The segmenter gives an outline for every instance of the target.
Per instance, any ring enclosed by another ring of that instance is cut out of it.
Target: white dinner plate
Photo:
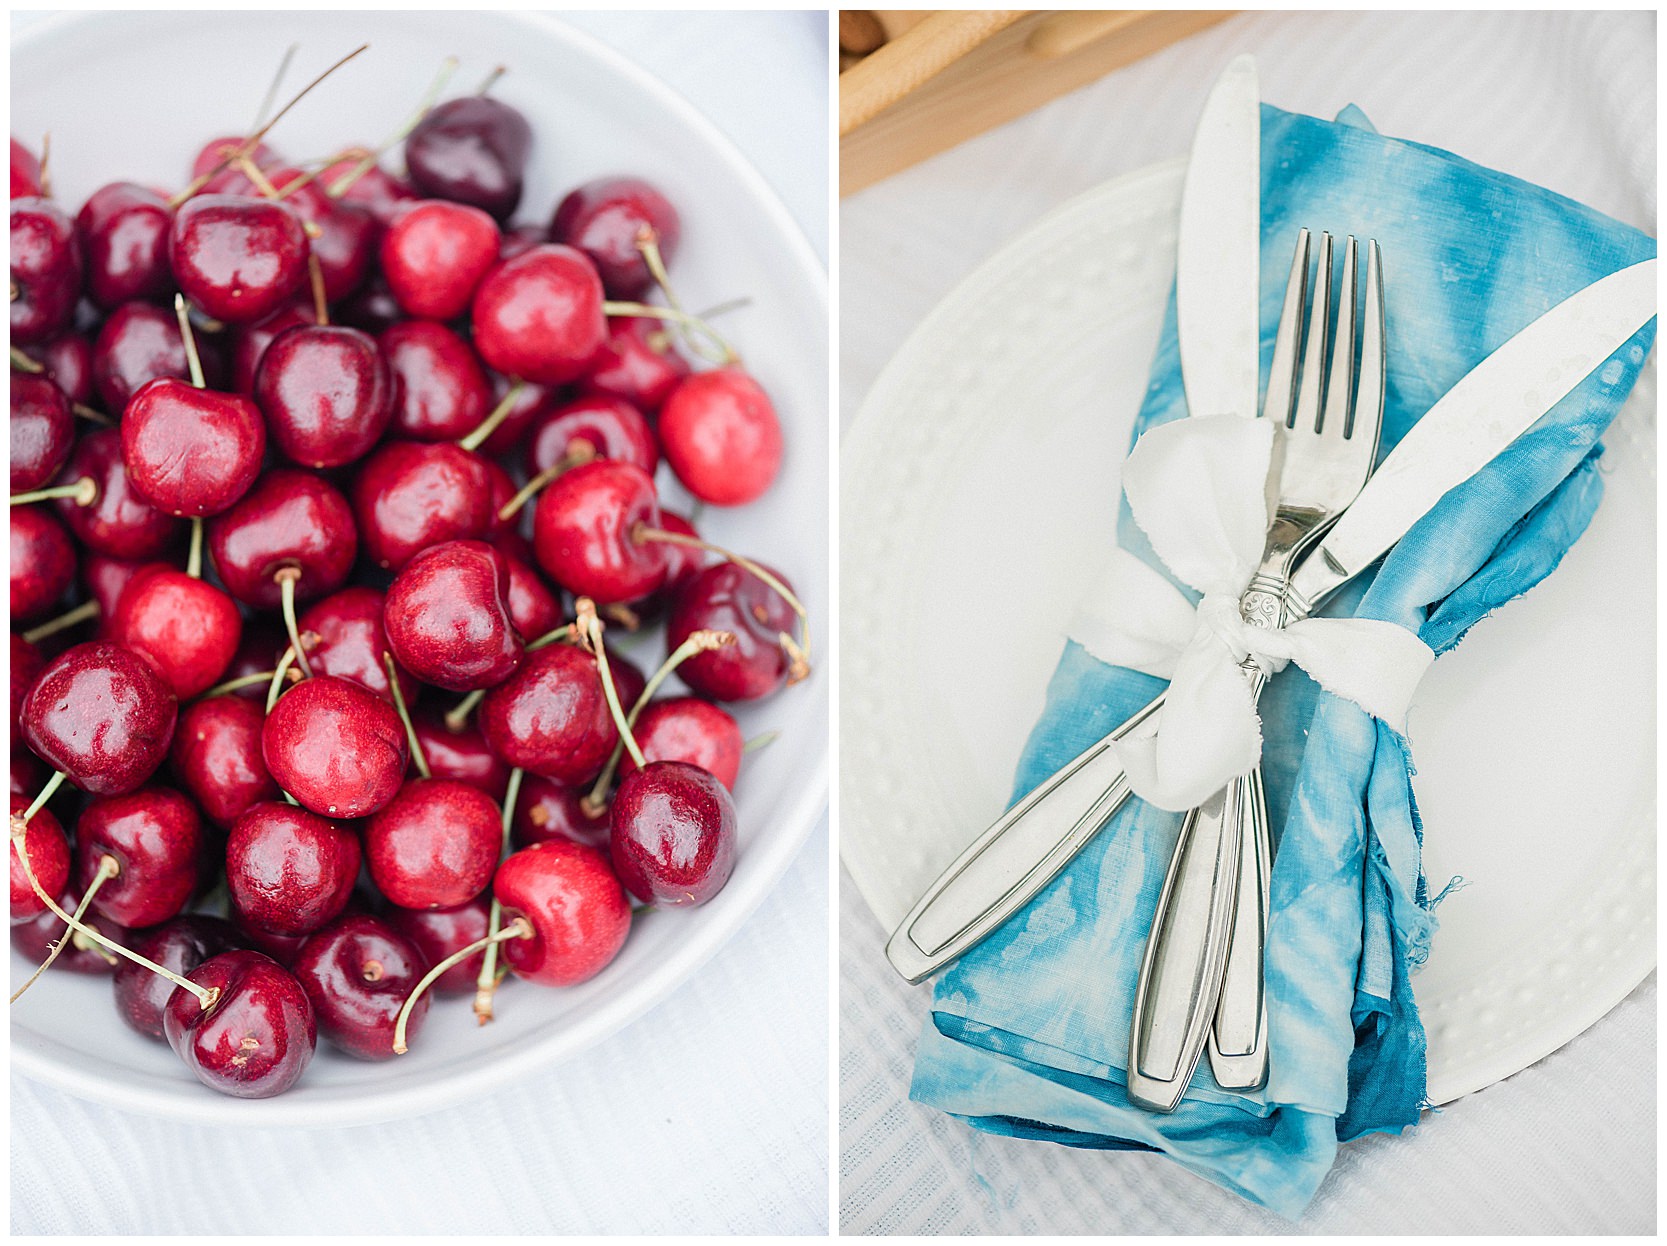
[[[981,265],[926,318],[884,370],[849,433],[841,458],[841,854],[879,922],[893,929],[940,870],[1006,807],[1015,765],[1060,652],[1085,569],[1100,566],[1114,531],[1119,477],[1172,278],[1183,161],[1170,161],[1106,184],[1058,208]],[[1468,882],[1438,906],[1440,929],[1414,989],[1429,1036],[1429,1097],[1439,1104],[1488,1085],[1546,1056],[1598,1020],[1646,976],[1655,964],[1655,376],[1653,359],[1605,443],[1606,496],[1588,532],[1549,580],[1481,625],[1426,676],[1409,717],[1431,888],[1458,874]]]
[[[215,135],[246,132],[286,45],[301,43],[281,99],[362,41],[372,46],[282,119],[269,142],[292,159],[322,155],[354,142],[375,143],[413,109],[445,55],[462,60],[448,95],[472,92],[496,64],[510,67],[493,92],[526,113],[535,134],[521,219],[546,221],[560,193],[592,177],[633,172],[661,186],[679,208],[685,228],[673,271],[681,295],[697,307],[747,295],[750,304],[726,314],[721,326],[778,407],[788,447],[782,474],[763,501],[731,512],[707,510],[700,526],[708,538],[762,559],[791,577],[814,619],[827,620],[827,288],[825,271],[782,203],[727,139],[675,93],[611,50],[551,18],[484,12],[115,11],[63,17],[27,31],[12,49],[12,132],[34,146],[50,130],[54,193],[73,212],[93,189],[115,179],[179,187],[199,146]],[[224,1098],[198,1085],[165,1045],[145,1040],[116,1020],[109,980],[51,972],[12,1008],[12,1060],[28,1075],[105,1104],[179,1119],[246,1124],[350,1125],[429,1111],[478,1096],[603,1039],[673,991],[733,935],[787,868],[827,803],[828,676],[820,671],[810,681],[736,713],[746,737],[779,730],[779,740],[745,760],[736,790],[741,845],[734,876],[717,898],[695,911],[658,911],[638,920],[620,957],[590,983],[560,992],[509,981],[491,1027],[476,1028],[466,1000],[442,999],[407,1057],[369,1065],[321,1048],[299,1086],[258,1103]],[[657,640],[640,652],[649,667],[662,655]],[[30,969],[13,954],[14,982]]]

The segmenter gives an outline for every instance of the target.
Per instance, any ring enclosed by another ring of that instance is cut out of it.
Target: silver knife
[[[1308,612],[1383,554],[1449,490],[1470,477],[1570,393],[1655,315],[1656,262],[1653,258],[1611,274],[1556,305],[1485,358],[1427,411],[1383,462],[1349,510],[1291,577],[1289,596],[1293,608]],[[1111,744],[1140,727],[1161,706],[1161,696],[1109,735],[1085,749],[995,823],[938,879],[893,935],[886,951],[895,968],[911,982],[921,981],[970,949],[1030,901],[1100,829],[1128,796],[1127,781],[1111,752]],[[987,845],[1016,845],[985,860]],[[1035,854],[1027,857],[1016,846],[1029,847]]]
[[[1194,138],[1180,206],[1176,286],[1178,339],[1189,415],[1241,414],[1253,419],[1259,410],[1260,104],[1255,58],[1242,54],[1226,66],[1207,98]],[[1162,702],[1155,702],[1094,749],[1086,751],[987,830],[942,873],[891,936],[886,952],[898,973],[918,982],[986,937],[1051,880],[1099,828],[1128,793],[1108,743],[1138,725]]]

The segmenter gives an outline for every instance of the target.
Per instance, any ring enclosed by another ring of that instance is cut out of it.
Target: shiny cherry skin
[[[677,761],[691,764],[713,775],[725,788],[733,792],[745,743],[740,729],[734,718],[719,706],[695,697],[659,699],[645,706],[633,727],[634,736],[647,761]],[[621,759],[620,774],[623,779],[638,768],[628,752]]]
[[[82,259],[72,220],[49,199],[32,197],[11,200],[10,253],[12,296],[10,317],[11,341],[18,346],[46,340],[70,327],[81,291],[83,271]]]
[[[372,879],[390,903],[411,909],[442,909],[455,907],[477,897],[488,885],[498,864],[501,839],[501,812],[493,799],[474,785],[453,780],[419,778],[408,781],[391,802],[368,820],[364,829],[366,862]]]
[[[665,907],[694,906],[707,902],[722,889],[733,871],[737,838],[735,809],[727,788],[708,771],[680,761],[652,761],[622,781],[611,805],[610,855],[615,872],[628,890],[642,901]]]
[[[56,898],[67,886],[71,863],[70,847],[62,826],[50,810],[43,807],[26,824],[23,842],[30,869],[42,889]],[[10,851],[11,919],[13,925],[32,920],[50,911],[32,886],[19,858],[17,840],[13,838]],[[32,797],[13,792],[11,799],[11,817],[19,820],[32,802]]]
[[[401,436],[428,441],[458,440],[479,425],[491,408],[491,384],[467,342],[443,324],[426,320],[409,320],[393,325],[379,335],[378,344],[388,364],[393,387],[393,425]]]
[[[647,236],[655,241],[668,268],[677,249],[681,233],[680,220],[674,206],[655,188],[639,178],[613,177],[591,181],[569,192],[558,205],[550,226],[550,241],[569,245],[584,252],[595,264],[610,299],[638,300],[655,282],[637,243]]]
[[[479,728],[471,722],[458,731],[453,731],[446,725],[439,711],[416,713],[412,724],[433,778],[455,780],[473,785],[500,803],[506,797],[511,768],[492,752]]]
[[[366,278],[375,260],[382,227],[373,214],[361,204],[329,197],[324,192],[327,185],[316,179],[285,195],[285,200],[316,233],[308,230],[310,253],[318,260],[327,302],[334,303],[352,294]],[[281,189],[303,175],[299,170],[285,169],[274,173],[269,180]]]
[[[731,506],[746,504],[762,496],[777,476],[783,456],[783,441],[779,420],[768,397],[754,379],[738,367],[730,366],[690,375],[677,385],[660,408],[658,428],[662,451],[680,481],[698,498],[714,505]]]
[[[74,418],[68,398],[56,384],[44,376],[13,371],[11,379],[10,406],[10,487],[14,494],[39,489],[51,482],[69,455],[75,439]]]
[[[454,319],[466,311],[483,277],[497,263],[500,236],[496,222],[486,213],[468,205],[425,199],[401,207],[379,244],[381,264],[386,283],[399,305],[409,316],[441,321]]]
[[[183,914],[133,936],[124,945],[181,976],[187,976],[205,961],[244,945],[232,924],[207,914]],[[120,958],[112,974],[117,1014],[132,1029],[148,1037],[165,1041],[163,1015],[169,998],[177,988],[170,981],[126,958]]]
[[[592,978],[615,959],[628,933],[631,917],[629,901],[602,852],[579,844],[554,839],[522,849],[505,858],[494,879],[493,890],[502,907],[505,926],[524,916],[533,927],[533,937],[508,939],[500,947],[500,956],[517,976],[548,986],[572,986]]]
[[[441,199],[476,206],[500,221],[509,219],[520,202],[526,162],[532,146],[532,131],[525,117],[516,109],[492,97],[478,95],[449,100],[430,110],[407,139],[405,153],[410,182],[421,192]]]
[[[235,506],[207,522],[207,544],[224,587],[235,599],[257,609],[270,610],[282,603],[279,571],[293,566],[301,572],[294,589],[298,601],[311,601],[335,591],[347,581],[357,555],[358,535],[347,499],[319,475],[297,469],[275,469],[266,472]]]
[[[283,789],[309,809],[329,817],[356,818],[375,812],[391,800],[399,788],[410,755],[402,722],[388,702],[354,682],[331,676],[317,676],[300,682],[278,700],[263,729],[262,751],[268,770]]]
[[[149,504],[135,489],[124,466],[121,431],[113,427],[83,432],[59,476],[58,484],[72,483],[86,476],[94,480],[97,492],[93,503],[82,507],[74,498],[55,498],[57,513],[81,544],[98,553],[124,560],[157,559],[183,534],[184,523]]]
[[[196,697],[221,680],[241,641],[242,619],[233,600],[220,588],[164,565],[131,580],[119,598],[107,626],[106,637],[147,659],[182,702]]]
[[[392,695],[383,658],[389,647],[383,619],[385,598],[383,592],[365,585],[352,585],[314,604],[298,618],[298,627],[313,673],[349,679],[392,703]],[[416,703],[421,687],[411,673],[396,664],[402,695],[409,706]]]
[[[76,229],[85,261],[87,294],[106,312],[134,299],[163,300],[173,292],[173,275],[169,264],[168,241],[174,212],[163,197],[152,190],[129,181],[106,184],[90,196],[76,218]]]
[[[485,363],[500,372],[542,384],[564,384],[584,374],[607,338],[602,285],[593,265],[580,251],[557,245],[542,245],[498,265],[480,283],[473,300],[472,319],[475,347]]]
[[[489,927],[489,897],[484,895],[450,910],[416,910],[391,907],[382,915],[385,922],[415,945],[431,967],[487,935]],[[473,993],[484,962],[484,949],[442,972],[430,988],[443,994]]]
[[[11,929],[12,947],[32,963],[43,963],[52,952],[53,946],[67,938],[67,943],[52,965],[52,970],[99,976],[112,974],[114,967],[111,962],[130,963],[77,932],[71,932],[61,918],[49,911],[44,911],[32,920],[14,924]],[[88,910],[79,921],[105,937],[128,947],[133,946],[131,931]],[[57,899],[60,909],[72,915],[81,896],[66,889]]]
[[[563,614],[559,598],[546,585],[536,570],[518,557],[504,553],[503,558],[508,570],[506,597],[510,618],[516,631],[528,641],[535,640],[562,624]]]
[[[308,241],[299,215],[285,203],[231,195],[203,194],[190,199],[176,210],[170,235],[170,260],[176,283],[192,304],[214,319],[232,324],[257,322],[289,300],[307,282]]]
[[[249,491],[260,471],[266,449],[266,424],[254,403],[242,396],[201,388],[173,378],[159,378],[146,383],[129,401],[120,423],[124,463],[135,493],[160,511],[180,517],[207,517],[227,510]]]
[[[618,398],[584,397],[556,408],[540,419],[533,432],[530,447],[533,470],[544,471],[577,451],[587,449],[599,458],[632,463],[652,478],[659,462],[659,452],[655,437],[644,416],[627,402]]]
[[[256,803],[281,800],[281,791],[266,768],[260,745],[266,715],[261,704],[246,698],[225,694],[193,702],[180,712],[170,751],[171,770],[179,783],[192,797],[212,824],[226,830],[245,812]]]
[[[71,647],[49,664],[27,694],[20,714],[23,739],[34,752],[83,791],[93,795],[115,795],[136,790],[150,778],[166,755],[178,715],[175,697],[147,661],[132,652],[110,642],[94,641]]]
[[[226,879],[234,917],[242,926],[287,936],[311,934],[342,913],[346,908],[360,869],[362,854],[359,838],[346,826],[282,801],[253,804],[233,825],[226,841]]]
[[[13,620],[32,623],[51,614],[76,576],[76,550],[65,527],[53,517],[49,507],[34,504],[11,507],[9,557],[10,585],[10,609]]]
[[[366,1060],[392,1059],[395,1024],[405,1000],[429,969],[429,961],[418,946],[383,919],[361,912],[341,916],[311,936],[294,959],[293,971],[311,1001],[319,1029],[330,1042],[350,1056]],[[407,1019],[406,1039],[413,1043],[427,1015],[430,1000],[426,994],[417,1000]]]
[[[210,958],[186,976],[193,983],[220,991],[214,1004],[204,1010],[193,993],[176,987],[164,1010],[164,1034],[173,1049],[200,1082],[218,1092],[241,1098],[268,1098],[286,1091],[301,1078],[316,1049],[316,1021],[305,991],[293,975],[270,957],[251,950],[235,950]]]
[[[92,403],[94,395],[92,374],[93,352],[91,341],[80,332],[66,331],[44,341],[20,347],[24,354],[42,365],[44,377],[57,385],[71,403]]]
[[[589,369],[579,382],[580,390],[590,395],[619,398],[646,413],[655,413],[678,383],[690,372],[689,364],[675,349],[665,326],[659,321],[644,317],[609,318],[604,345],[593,358]]]
[[[11,147],[11,164],[10,198],[14,199],[40,196],[40,182],[41,171],[39,159],[14,137],[10,139]]]
[[[458,692],[494,686],[506,679],[521,662],[525,643],[512,620],[508,601],[509,569],[505,556],[482,540],[451,541],[420,552],[405,565],[388,590],[383,620],[393,656],[421,681]]]
[[[734,633],[736,643],[694,655],[678,668],[679,677],[698,694],[719,701],[749,701],[764,697],[785,686],[791,663],[779,640],[780,634],[796,635],[798,616],[776,591],[737,564],[725,561],[704,569],[678,596],[668,617],[666,643],[672,651],[694,631],[703,628]],[[777,573],[777,578],[791,589],[791,584]]]
[[[266,348],[256,372],[254,396],[269,425],[274,443],[291,461],[313,468],[333,467],[357,461],[379,440],[392,418],[393,389],[388,370],[374,339],[357,329],[332,325],[300,325],[283,332]]]
[[[80,579],[89,597],[99,604],[99,639],[110,639],[110,620],[114,617],[121,595],[135,576],[150,573],[173,564],[165,561],[113,559],[101,554],[89,553],[81,562]]]
[[[77,823],[73,878],[75,887],[82,892],[91,884],[103,856],[115,858],[118,872],[103,883],[91,903],[99,913],[129,928],[142,928],[158,924],[180,914],[196,888],[203,854],[204,833],[199,813],[189,798],[169,787],[150,785],[126,794],[96,798],[84,808]]]
[[[623,461],[598,460],[578,466],[557,478],[540,493],[534,516],[533,540],[539,565],[558,585],[602,604],[638,600],[661,586],[666,574],[665,543],[636,539],[638,527],[658,528],[660,516],[653,480],[641,468]]]
[[[587,791],[533,774],[526,774],[523,779],[518,802],[512,825],[512,833],[516,846],[522,847],[552,839],[562,839],[607,851],[611,823],[606,808],[593,814],[583,805]]]
[[[317,325],[317,313],[310,298],[303,298],[285,304],[258,322],[236,326],[232,332],[230,385],[234,392],[253,397],[257,371],[267,349],[276,338],[292,328]]]
[[[448,541],[486,536],[493,525],[492,480],[487,460],[454,444],[389,441],[367,458],[352,486],[353,508],[367,556],[381,568],[397,571],[423,549]]]
[[[594,781],[619,738],[603,692],[600,671],[594,656],[571,645],[556,643],[527,654],[519,669],[506,681],[489,691],[478,709],[481,729],[493,751],[508,764],[573,785]]]
[[[167,376],[186,383],[190,378],[189,363],[175,313],[147,302],[128,302],[112,312],[96,337],[92,355],[93,383],[106,412],[119,417],[132,396],[149,381]]]

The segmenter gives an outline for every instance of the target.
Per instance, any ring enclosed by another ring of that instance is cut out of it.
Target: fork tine
[[[1308,321],[1301,377],[1298,388],[1292,428],[1318,432],[1321,388],[1324,374],[1327,322],[1331,298],[1332,239],[1330,233],[1321,233],[1316,268],[1316,279],[1308,308]]]
[[[1304,228],[1299,231],[1273,350],[1268,384],[1262,412],[1263,418],[1273,419],[1283,426],[1289,422],[1296,377],[1297,350],[1306,303],[1311,232]]]
[[[1363,420],[1368,422],[1373,440],[1372,450],[1374,457],[1381,429],[1386,382],[1386,337],[1380,248],[1375,240],[1369,240],[1367,248],[1367,266],[1363,321],[1361,333],[1361,355],[1356,394],[1351,423],[1358,428]]]
[[[1320,413],[1319,432],[1323,435],[1346,439],[1350,434],[1353,422],[1349,400],[1353,385],[1357,329],[1356,310],[1357,288],[1357,241],[1351,234],[1346,241],[1340,282],[1336,300],[1336,315],[1331,347],[1331,363],[1325,400]]]

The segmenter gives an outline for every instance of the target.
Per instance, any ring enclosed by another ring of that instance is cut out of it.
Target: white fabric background
[[[1386,132],[1435,144],[1571,196],[1654,234],[1656,199],[1656,26],[1654,13],[1251,13],[1230,21],[848,199],[841,205],[841,426],[845,429],[897,345],[964,275],[1047,210],[1100,182],[1186,151],[1207,86],[1233,53],[1257,54],[1264,100],[1324,116],[1354,101]],[[1305,1219],[1295,1227],[1152,1155],[1088,1152],[985,1135],[907,1100],[907,1085],[929,994],[898,979],[882,957],[885,936],[846,876],[841,883],[840,1225],[847,1232],[914,1233],[1481,1233],[1654,1232],[1656,1220],[1656,993],[1654,976],[1592,1030],[1538,1065],[1429,1117],[1410,1137],[1371,1137],[1345,1149]]]
[[[824,817],[777,888],[730,943],[662,1005],[594,1050],[478,1103],[407,1121],[341,1130],[234,1130],[176,1125],[97,1107],[16,1076],[11,1079],[11,1228],[18,1234],[515,1233],[821,1233],[828,1222],[828,827]],[[828,253],[826,148],[802,142],[805,114],[826,117],[827,21],[821,13],[604,13],[567,16],[674,87],[731,137],[776,188],[825,261]]]

